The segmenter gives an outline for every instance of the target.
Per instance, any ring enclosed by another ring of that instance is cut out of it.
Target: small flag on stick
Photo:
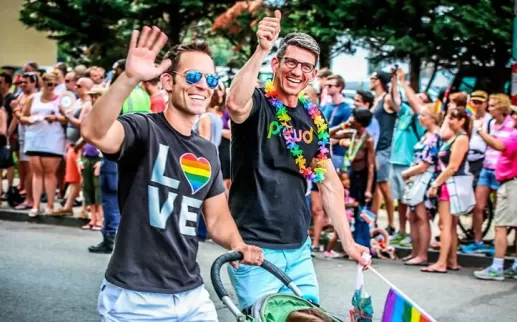
[[[361,212],[359,216],[369,224],[375,222],[376,216],[374,213],[366,209],[366,207],[364,207]]]
[[[468,103],[466,107],[466,111],[469,116],[475,116],[477,114],[477,110],[476,107],[475,107],[469,103]]]
[[[392,288],[390,288],[385,304],[384,310],[382,318],[382,322],[430,322],[435,320],[433,319],[422,312],[407,300],[407,299]]]

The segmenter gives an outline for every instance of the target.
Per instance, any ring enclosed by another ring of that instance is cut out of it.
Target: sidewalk
[[[82,207],[74,207],[74,216],[51,216],[43,214],[33,218],[28,216],[28,211],[19,211],[11,209],[5,200],[0,208],[0,220],[26,222],[40,224],[56,225],[72,227],[80,227],[88,223],[88,220],[79,218],[79,214],[81,213]],[[460,266],[469,267],[484,267],[492,264],[492,258],[483,254],[479,254],[468,255],[458,252],[458,260]],[[378,227],[383,229],[387,227],[388,222],[387,218],[387,214],[385,210],[380,210],[380,214],[378,220]],[[412,248],[406,247],[396,246],[397,257],[401,258],[410,254]],[[432,225],[432,232],[433,238],[439,235],[439,229],[437,224],[438,220],[437,215]],[[429,250],[429,260],[432,262],[438,258],[439,252],[435,250]],[[493,241],[494,235],[493,227],[484,239]],[[513,245],[515,232],[509,236],[509,245]],[[398,226],[398,213],[395,211],[395,226]],[[506,257],[507,264],[513,261],[513,257]],[[54,209],[58,209],[62,206],[56,201]],[[41,208],[42,210],[46,208],[46,204],[42,203]],[[4,179],[4,192],[7,184]],[[323,240],[322,245],[326,244]],[[409,222],[407,226],[409,230]],[[15,185],[18,183],[15,180]]]

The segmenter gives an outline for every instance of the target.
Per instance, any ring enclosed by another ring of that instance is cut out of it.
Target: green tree
[[[197,22],[206,19],[210,19],[222,12],[236,1],[224,0],[213,1],[191,0],[64,0],[41,1],[24,0],[20,20],[29,27],[42,31],[49,31],[49,38],[57,40],[61,52],[68,55],[75,62],[83,62],[110,67],[114,61],[125,56],[130,35],[133,29],[138,29],[143,25],[157,25],[168,34],[170,45],[178,44],[186,34],[196,28]]]

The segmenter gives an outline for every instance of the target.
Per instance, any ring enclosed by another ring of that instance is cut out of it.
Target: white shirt
[[[484,158],[484,154],[487,148],[487,144],[485,142],[477,132],[475,129],[473,129],[470,140],[469,145],[468,161],[471,162],[481,160]],[[483,119],[483,127],[484,131],[488,132],[488,126],[491,119],[492,121],[492,116],[488,113],[486,113]]]

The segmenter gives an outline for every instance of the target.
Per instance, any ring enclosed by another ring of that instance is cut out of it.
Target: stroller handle
[[[244,316],[237,307],[230,299],[223,285],[220,274],[220,270],[224,264],[234,261],[239,261],[244,258],[243,254],[239,252],[232,252],[221,255],[217,258],[212,265],[211,270],[211,279],[215,291],[220,300],[223,301],[233,314],[238,318]],[[277,267],[265,259],[260,267],[266,270],[282,282],[294,292],[294,294],[300,297],[303,295],[297,286],[295,285],[290,277]]]

